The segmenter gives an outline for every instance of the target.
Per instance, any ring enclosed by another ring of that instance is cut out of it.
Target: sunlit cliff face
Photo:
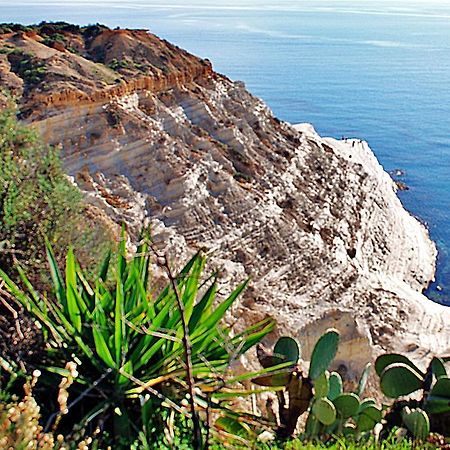
[[[449,318],[447,310],[426,300],[420,293],[433,276],[436,251],[424,228],[403,209],[395,193],[395,185],[379,164],[365,142],[322,139],[309,125],[295,128],[276,119],[262,102],[247,92],[243,83],[235,83],[213,71],[210,64],[144,31],[112,30],[101,28],[58,30],[65,39],[51,40],[51,29],[5,34],[0,41],[0,81],[17,95],[23,119],[39,129],[47,142],[61,146],[64,166],[85,194],[87,201],[96,205],[115,223],[125,222],[135,237],[143,223],[150,223],[155,242],[180,260],[199,248],[209,252],[212,266],[220,270],[226,287],[250,276],[252,286],[228,319],[238,328],[271,314],[279,323],[277,334],[290,334],[304,341],[306,356],[311,343],[328,325],[339,328],[344,338],[338,361],[352,360],[348,376],[356,373],[382,348],[408,353],[415,360],[428,350],[439,352],[450,348]],[[32,74],[22,72],[20,61],[26,60]]]

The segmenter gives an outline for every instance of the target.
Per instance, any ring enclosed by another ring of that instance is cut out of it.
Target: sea
[[[384,168],[410,188],[398,194],[405,207],[427,226],[439,250],[437,278],[426,293],[430,299],[450,306],[450,1],[368,0],[309,0],[222,0],[99,0],[95,1],[19,0],[0,0],[0,21],[29,24],[44,21],[66,21],[79,24],[102,23],[111,27],[145,28],[199,56],[210,59],[215,69],[232,79],[244,81],[250,91],[263,99],[278,117],[291,123],[310,122],[324,136],[361,138],[368,141]]]

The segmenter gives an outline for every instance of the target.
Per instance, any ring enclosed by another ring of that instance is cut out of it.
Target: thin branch
[[[164,339],[170,340],[174,342],[180,343],[183,341],[182,340],[173,336],[170,336],[169,334],[156,331],[149,330],[148,328],[144,326],[136,327],[135,325],[125,318],[123,319],[126,325],[134,331],[140,334],[144,334]]]
[[[12,315],[15,322],[15,324],[16,330],[20,339],[24,339],[25,338],[21,329],[20,325],[19,316],[16,310],[2,297],[3,295],[8,297],[11,298],[11,296],[6,291],[2,290],[5,283],[2,279],[0,286],[0,301],[4,306]]]
[[[172,408],[178,412],[188,417],[189,419],[190,415],[170,399],[151,387],[147,384],[132,375],[127,373],[120,367],[119,373],[141,387],[146,391],[155,396],[166,403]]]
[[[192,348],[189,335],[189,330],[185,315],[185,311],[184,304],[179,293],[176,279],[173,274],[166,254],[162,258],[152,246],[152,249],[157,256],[159,264],[164,268],[166,272],[175,295],[181,319],[183,330],[182,342],[184,349],[186,369],[186,375],[188,387],[190,408],[191,410],[191,418],[193,425],[193,446],[194,450],[201,450],[202,446],[202,438],[200,422],[198,415],[195,409],[194,388],[194,381],[192,363]]]

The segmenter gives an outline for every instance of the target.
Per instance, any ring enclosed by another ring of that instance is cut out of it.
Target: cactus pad
[[[356,426],[353,424],[349,423],[345,425],[342,430],[343,435],[347,437],[351,437],[355,435],[356,433]]]
[[[325,370],[319,377],[314,380],[314,394],[316,398],[323,397],[327,397],[329,392],[329,373]]]
[[[373,429],[377,423],[379,423],[382,419],[382,412],[380,408],[374,405],[367,405],[364,409],[360,410],[357,420],[357,427],[359,432],[369,431]]]
[[[361,377],[358,384],[357,394],[360,398],[361,397],[365,389],[368,379],[370,372],[371,367],[371,363],[367,363],[361,375]]]
[[[443,397],[431,395],[426,399],[425,408],[428,413],[432,414],[436,414],[449,413],[450,411],[450,399],[447,397]]]
[[[326,398],[320,398],[314,402],[312,409],[314,415],[322,424],[327,425],[331,425],[336,419],[336,410],[332,402]]]
[[[274,356],[283,358],[285,362],[290,361],[295,365],[298,363],[300,356],[300,349],[298,343],[292,338],[285,336],[279,338],[274,348]]]
[[[369,406],[376,405],[376,403],[375,399],[371,398],[366,398],[360,403],[359,412],[361,412],[366,408]]]
[[[352,393],[346,393],[341,395],[340,395],[333,400],[333,403],[338,413],[341,417],[345,419],[353,416],[357,414],[360,406],[359,398],[356,394]]]
[[[405,407],[402,412],[402,416],[403,422],[408,429],[413,435],[415,439],[421,440],[425,440],[428,436],[430,432],[430,425],[428,415],[422,410],[418,408],[416,409],[412,409]]]
[[[330,329],[325,334],[320,337],[315,346],[311,356],[309,372],[309,376],[313,381],[320,376],[327,369],[334,358],[337,352],[340,336],[338,330]]]
[[[333,400],[343,392],[342,380],[340,375],[336,372],[332,372],[329,379],[329,388],[328,399]]]
[[[314,415],[314,414],[310,413],[308,416],[305,427],[305,432],[307,436],[311,437],[316,436],[319,432],[321,424],[320,423]]]
[[[450,399],[450,378],[444,377],[442,377],[437,380],[432,389],[430,393],[430,395],[435,396],[445,397],[449,399]]]
[[[447,372],[445,367],[444,362],[441,358],[435,357],[434,357],[431,363],[431,367],[433,373],[437,379],[445,377],[447,377]]]
[[[381,374],[380,383],[382,391],[387,397],[394,398],[410,394],[415,391],[422,388],[423,384],[423,377],[408,365],[400,363],[389,364]]]
[[[378,357],[375,363],[375,371],[380,378],[385,369],[389,366],[396,363],[402,363],[412,368],[415,372],[425,378],[425,374],[417,368],[417,366],[405,356],[398,354],[393,353],[389,354],[384,354]]]

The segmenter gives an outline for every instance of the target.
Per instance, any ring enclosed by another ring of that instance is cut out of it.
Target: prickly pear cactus
[[[311,356],[309,372],[309,376],[313,381],[320,376],[329,366],[333,360],[337,352],[340,336],[338,330],[330,329],[325,334],[320,337],[315,346]]]
[[[328,371],[324,371],[319,377],[314,380],[314,394],[315,398],[327,397],[329,392],[329,379],[330,375],[329,375]]]
[[[439,414],[450,413],[450,378],[444,377],[440,377],[436,382],[432,388],[429,395],[424,403],[424,409],[430,414]]]
[[[386,367],[381,374],[380,381],[381,388],[386,397],[395,398],[410,394],[420,389],[422,389],[424,381],[424,377],[410,366],[403,363],[393,363]]]
[[[428,416],[425,411],[418,408],[416,409],[410,409],[409,407],[405,407],[402,412],[402,418],[403,422],[407,428],[417,440],[425,440],[428,436],[430,432],[430,424]]]
[[[430,395],[445,397],[450,399],[450,378],[446,377],[442,377],[437,380],[432,389],[430,393]]]
[[[329,380],[329,390],[328,397],[330,400],[334,400],[337,397],[342,394],[343,390],[343,385],[341,376],[337,373],[333,371],[330,375]]]
[[[361,375],[358,385],[357,392],[356,392],[359,397],[361,397],[366,387],[372,365],[371,363],[367,363]]]
[[[274,356],[280,357],[286,361],[292,362],[295,366],[298,362],[300,357],[300,348],[297,342],[292,338],[285,336],[279,338],[274,348]]]
[[[361,403],[356,419],[357,430],[359,434],[360,433],[373,430],[373,429],[377,423],[381,422],[382,418],[382,412],[381,408],[374,404],[370,401],[366,401]]]
[[[328,399],[323,397],[314,401],[312,408],[312,412],[319,422],[325,425],[330,425],[334,423],[336,419],[336,410],[332,402]]]
[[[434,357],[431,363],[431,367],[433,375],[437,378],[436,379],[444,378],[448,377],[446,368],[444,362],[441,358],[435,357]]]
[[[337,411],[339,417],[343,419],[347,419],[351,417],[356,416],[359,410],[360,402],[359,398],[356,394],[352,393],[345,393],[340,395],[333,400],[333,403]]]
[[[389,366],[393,364],[400,363],[404,364],[408,366],[415,371],[415,372],[425,378],[425,374],[421,371],[419,369],[411,360],[404,356],[400,354],[392,353],[387,353],[389,354],[384,354],[378,357],[375,363],[375,371],[380,378],[385,369]]]

